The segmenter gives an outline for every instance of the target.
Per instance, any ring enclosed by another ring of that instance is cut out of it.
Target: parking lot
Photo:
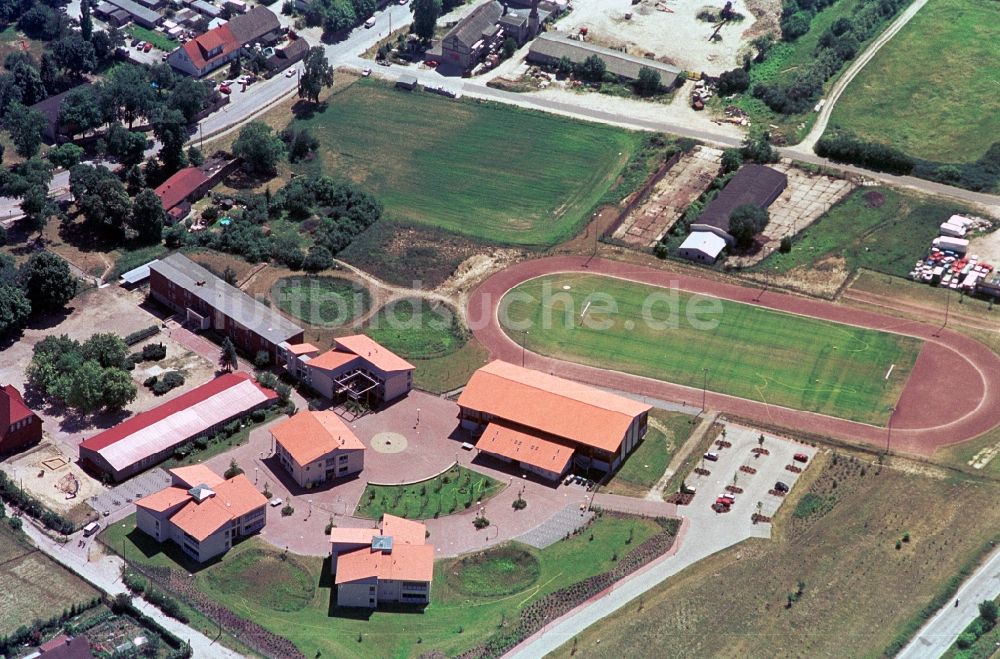
[[[793,489],[800,475],[786,469],[786,465],[794,465],[805,470],[809,463],[794,462],[793,456],[798,453],[805,454],[811,462],[817,448],[764,433],[764,444],[758,443],[761,433],[756,430],[732,424],[726,424],[726,436],[718,439],[731,443],[732,447],[720,448],[714,443],[709,451],[718,454],[718,461],[702,460],[697,466],[711,472],[706,476],[693,473],[686,479],[686,486],[696,488],[696,494],[687,508],[693,511],[709,510],[719,496],[727,493],[726,486],[742,488],[743,492],[732,495],[735,500],[729,512],[712,514],[732,516],[741,524],[749,521],[752,515],[758,511],[757,503],[761,503],[760,514],[772,518],[779,509],[784,498],[769,493],[779,480]],[[752,450],[762,446],[769,454],[756,457]],[[752,474],[739,470],[744,466],[755,469],[756,473]],[[681,515],[688,511],[680,508]]]

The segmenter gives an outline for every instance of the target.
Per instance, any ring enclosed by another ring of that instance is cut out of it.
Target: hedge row
[[[63,534],[69,534],[75,530],[74,526],[70,521],[58,514],[48,509],[39,501],[24,491],[4,473],[0,471],[0,499],[6,501],[28,515],[37,519],[45,526],[50,529]]]

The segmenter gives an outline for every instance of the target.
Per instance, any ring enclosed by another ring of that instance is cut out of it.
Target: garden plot
[[[757,32],[755,28],[756,19],[745,0],[735,0],[733,9],[746,17],[743,21],[726,25],[718,33],[719,39],[709,41],[714,29],[713,23],[700,20],[695,16],[705,7],[719,12],[725,2],[712,3],[701,0],[641,0],[634,5],[628,0],[575,0],[573,11],[555,24],[556,29],[577,34],[583,26],[587,28],[588,41],[611,48],[623,48],[630,54],[640,56],[652,55],[658,60],[668,62],[683,70],[698,71],[716,75],[735,66],[741,49]]]
[[[821,175],[813,175],[785,163],[771,165],[771,167],[786,174],[788,182],[786,189],[768,208],[770,218],[763,232],[767,240],[761,249],[752,255],[730,259],[732,264],[744,267],[756,264],[778,249],[782,238],[794,236],[805,229],[829,211],[831,207],[845,197],[854,189],[855,185],[848,180]]]
[[[631,213],[613,236],[634,247],[646,248],[656,244],[671,228],[691,203],[707,189],[719,172],[722,150],[699,146],[681,158],[653,188],[647,199]]]

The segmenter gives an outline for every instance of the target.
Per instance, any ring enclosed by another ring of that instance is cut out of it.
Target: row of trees
[[[914,160],[903,152],[890,146],[864,141],[850,135],[842,134],[824,135],[817,143],[814,150],[820,156],[839,162],[851,163],[877,171],[883,171],[898,175],[905,175],[911,173],[914,167]]]
[[[9,335],[23,328],[33,314],[39,314],[61,308],[76,294],[78,282],[63,259],[48,252],[34,253],[19,269],[12,257],[0,253],[0,337]]]
[[[28,386],[51,400],[65,405],[81,413],[92,413],[102,409],[113,410],[121,409],[136,398],[136,387],[127,369],[128,349],[121,337],[106,332],[93,335],[82,344],[64,335],[47,337],[34,346],[33,357],[26,371]]]

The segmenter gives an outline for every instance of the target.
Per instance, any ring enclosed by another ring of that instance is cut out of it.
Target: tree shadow
[[[314,103],[300,98],[292,107],[292,112],[296,119],[303,120],[311,119],[318,114],[322,114],[327,110],[328,106],[327,102]]]

